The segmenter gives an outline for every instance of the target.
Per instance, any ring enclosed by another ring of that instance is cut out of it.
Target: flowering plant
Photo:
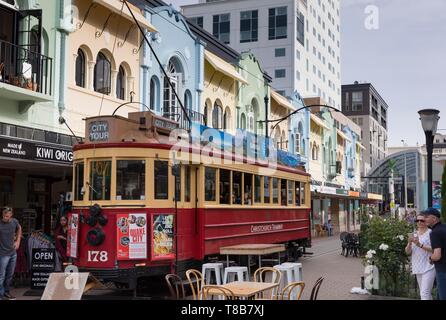
[[[363,261],[364,265],[374,265],[379,271],[379,288],[374,294],[397,296],[408,296],[410,275],[409,262],[409,257],[405,252],[405,247],[407,243],[407,234],[412,230],[409,224],[405,221],[400,221],[392,218],[384,219],[376,215],[368,222],[366,227],[362,228],[362,233],[361,238],[365,240],[362,244],[364,257]]]

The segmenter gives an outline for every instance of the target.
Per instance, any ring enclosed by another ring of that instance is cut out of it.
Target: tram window
[[[254,175],[245,173],[244,176],[244,204],[247,205],[252,205],[252,180],[253,176]]]
[[[139,160],[133,160],[129,161],[125,160],[118,160],[117,163],[116,176],[117,174],[116,187],[116,196],[117,200],[145,200],[145,161]]]
[[[268,177],[264,177],[264,203],[266,204],[270,204],[270,178]]]
[[[254,175],[254,202],[257,203],[261,203],[261,177],[256,175],[255,177]]]
[[[305,197],[305,189],[306,185],[305,183],[301,183],[301,205],[304,206],[306,202]]]
[[[281,205],[283,206],[287,206],[287,180],[283,179],[281,179]]]
[[[232,203],[237,205],[241,205],[242,203],[242,173],[233,171],[233,192]]]
[[[301,204],[300,191],[300,187],[301,183],[299,182],[295,182],[295,200],[296,206],[300,206]]]
[[[279,183],[278,178],[272,178],[272,190],[273,204],[278,204],[279,202],[279,189],[278,191]]]
[[[74,167],[75,173],[75,200],[78,201],[82,201],[84,198],[84,163],[82,162],[78,162],[80,163],[75,163]]]
[[[294,181],[288,181],[288,205],[293,205],[293,199],[294,185]]]
[[[219,182],[220,190],[220,204],[230,204],[230,181],[231,171],[227,170],[224,170],[220,169],[220,178]]]
[[[168,166],[168,162],[166,161],[155,161],[154,166],[154,170],[155,184],[154,182],[155,190],[155,199],[160,200],[167,200],[168,198],[168,170],[169,172]]]
[[[89,199],[94,201],[103,200],[111,200],[110,196],[111,186],[111,161],[91,161],[90,176],[90,184],[91,186],[89,194],[90,194]]]
[[[190,202],[191,198],[191,167],[189,166],[185,166],[185,202]]]
[[[205,168],[205,201],[216,201],[216,176],[217,170],[213,168]]]

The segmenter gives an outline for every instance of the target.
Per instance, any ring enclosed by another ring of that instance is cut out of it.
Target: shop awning
[[[320,119],[320,118],[313,114],[311,114],[311,120],[317,124],[318,125],[327,130],[330,130],[330,128],[325,124],[323,120]]]
[[[124,17],[129,20],[133,23],[135,23],[133,18],[130,12],[125,4],[120,0],[93,0],[93,2],[97,3],[105,7],[111,11],[116,14],[121,15],[121,11],[123,16]],[[155,27],[143,16],[138,8],[134,6],[129,3],[130,8],[132,8],[132,11],[136,19],[141,26],[151,32],[155,32],[157,31]]]
[[[244,84],[248,83],[236,70],[233,66],[219,57],[208,51],[205,51],[205,59],[211,64],[213,68],[234,79]]]
[[[271,91],[271,96],[277,103],[286,108],[292,111],[296,110],[296,108],[284,97],[278,93],[272,90]]]
[[[357,146],[364,150],[366,149],[361,143],[357,142],[357,144],[356,142]]]
[[[341,130],[337,129],[337,134],[343,139],[351,142],[351,139],[346,136]]]

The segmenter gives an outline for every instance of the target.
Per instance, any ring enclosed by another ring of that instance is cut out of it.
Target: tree
[[[442,222],[445,223],[446,223],[446,163],[445,163],[442,177],[441,196],[441,214]]]

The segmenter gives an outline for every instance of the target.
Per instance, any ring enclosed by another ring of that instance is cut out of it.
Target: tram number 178
[[[108,260],[108,252],[106,251],[88,251],[88,262],[107,262]]]

